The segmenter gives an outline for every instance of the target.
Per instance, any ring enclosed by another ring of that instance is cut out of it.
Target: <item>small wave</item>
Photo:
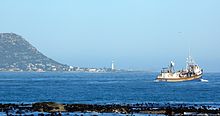
[[[208,80],[202,79],[199,81],[204,82],[208,82]]]

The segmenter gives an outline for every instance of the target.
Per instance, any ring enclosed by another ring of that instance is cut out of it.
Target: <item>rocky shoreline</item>
[[[0,104],[0,109],[1,113],[3,113],[7,115],[27,115],[34,116],[34,114],[41,115],[49,115],[47,116],[54,115],[67,115],[67,114],[76,112],[85,113],[95,112],[100,113],[106,113],[123,114],[127,115],[134,114],[150,114],[171,115],[199,115],[197,114],[206,115],[204,114],[211,115],[220,115],[220,107],[218,106],[205,105],[193,104],[173,104],[167,103],[161,104],[157,103],[125,104],[66,104],[51,102],[38,102],[40,103],[24,104]]]

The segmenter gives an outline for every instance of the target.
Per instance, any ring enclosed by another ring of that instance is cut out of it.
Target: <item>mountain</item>
[[[65,71],[69,70],[69,66],[59,63],[49,58],[40,52],[22,37],[21,36],[14,33],[0,33],[0,71]]]

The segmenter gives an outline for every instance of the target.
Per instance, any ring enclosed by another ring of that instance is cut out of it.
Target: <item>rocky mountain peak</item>
[[[69,66],[59,63],[47,57],[41,53],[33,46],[28,42],[21,36],[14,33],[0,33],[0,71],[63,71],[68,70],[68,68]]]

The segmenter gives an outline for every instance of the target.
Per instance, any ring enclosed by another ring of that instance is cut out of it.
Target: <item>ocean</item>
[[[176,83],[158,82],[153,81],[159,73],[137,72],[127,72],[105,73],[82,73],[78,72],[74,73],[65,72],[67,73],[47,72],[38,73],[24,72],[0,72],[0,103],[23,103],[44,102],[49,101],[61,103],[69,103],[104,104],[108,104],[117,103],[121,104],[126,103],[146,103],[150,102],[163,103],[187,103],[210,104],[220,104],[220,73],[204,73],[203,79],[209,80],[206,82],[196,81],[180,82]]]

